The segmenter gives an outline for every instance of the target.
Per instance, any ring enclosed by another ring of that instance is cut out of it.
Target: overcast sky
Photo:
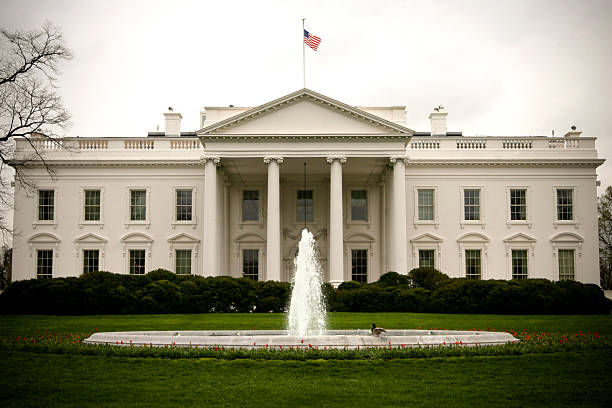
[[[418,131],[429,131],[428,115],[439,103],[448,108],[448,131],[463,131],[465,135],[550,135],[553,128],[559,137],[574,124],[588,136],[596,136],[600,158],[612,159],[612,1],[514,1],[330,1],[146,1],[50,1],[2,0],[0,26],[11,29],[34,29],[47,20],[61,27],[75,58],[63,64],[59,90],[74,119],[67,136],[145,136],[147,132],[163,128],[163,113],[169,105],[183,114],[183,130],[197,130],[201,106],[255,106],[302,88],[302,17],[306,18],[306,29],[323,39],[318,52],[307,50],[307,87],[351,105],[407,105],[408,127]],[[612,162],[597,169],[603,187],[612,184]]]

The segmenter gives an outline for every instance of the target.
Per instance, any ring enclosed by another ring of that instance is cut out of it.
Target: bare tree
[[[604,193],[598,198],[598,211],[599,217],[598,222],[599,244],[600,276],[602,289],[612,289],[612,186],[608,186]]]
[[[23,169],[35,159],[45,161],[34,140],[47,139],[55,144],[58,130],[66,127],[69,123],[70,115],[64,106],[61,98],[56,92],[56,83],[60,61],[72,59],[71,50],[67,47],[60,29],[46,21],[40,29],[29,31],[17,30],[11,31],[0,28],[0,207],[12,207],[12,191],[11,184],[13,170],[15,180],[20,186],[30,189],[34,186],[24,177]],[[32,146],[32,154],[28,157],[21,155],[15,156],[15,137],[23,137]],[[7,231],[6,224],[0,215],[0,231]],[[47,168],[51,175],[51,168]]]

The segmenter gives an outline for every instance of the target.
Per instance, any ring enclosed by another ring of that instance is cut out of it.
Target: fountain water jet
[[[298,253],[294,261],[295,271],[287,324],[288,335],[297,336],[319,336],[325,334],[326,324],[326,312],[325,301],[322,294],[321,287],[322,283],[321,270],[317,257],[316,243],[313,234],[306,229],[303,228]]]

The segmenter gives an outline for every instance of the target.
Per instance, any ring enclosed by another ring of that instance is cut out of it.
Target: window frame
[[[553,225],[556,230],[560,226],[566,225],[570,225],[575,226],[576,229],[579,228],[580,223],[578,217],[577,199],[579,196],[579,190],[577,186],[573,185],[558,185],[552,187],[553,203],[554,208],[553,219]],[[572,210],[573,220],[558,220],[558,200],[557,195],[559,190],[572,190]]]
[[[572,273],[573,271],[572,279],[562,279],[565,280],[571,280],[576,281],[577,263],[577,249],[573,248],[560,247],[556,248],[557,254],[556,271],[557,269],[557,279],[561,282],[561,251],[571,251],[572,255]]]
[[[34,253],[35,253],[34,263],[35,267],[35,279],[51,279],[55,277],[55,267],[56,263],[53,259],[57,257],[53,248],[41,247],[35,249]],[[47,275],[46,273],[44,278],[40,277],[38,272],[39,266],[38,260],[39,262],[39,253],[43,251],[51,253],[51,273]]]
[[[464,248],[462,255],[464,256],[464,260],[463,264],[464,268],[464,277],[468,279],[482,280],[483,276],[483,252],[481,248]],[[479,262],[479,273],[478,277],[468,276],[468,251],[473,252],[478,252],[479,256],[478,258]]]
[[[559,271],[559,258],[558,251],[566,249],[567,250],[574,250],[574,281],[582,281],[582,266],[583,262],[582,258],[584,238],[576,233],[567,231],[558,233],[550,239],[552,246],[553,268],[553,275],[549,277],[552,280],[560,280]]]
[[[148,252],[146,248],[139,247],[135,247],[133,248],[129,248],[127,252],[128,252],[127,261],[127,274],[130,275],[139,276],[143,276],[147,274],[149,270],[149,263],[151,262],[147,262],[148,256],[147,252]],[[142,274],[131,273],[131,267],[132,253],[136,251],[142,251],[144,255],[143,257],[144,261],[144,270]]]
[[[88,251],[96,251],[98,254],[98,267],[97,271],[102,271],[103,269],[101,268],[102,262],[102,256],[101,252],[103,252],[98,248],[82,248],[81,251],[82,259],[80,264],[81,266],[81,272],[82,274],[86,273],[85,268],[85,252]],[[87,271],[90,272],[96,272],[94,271]]]
[[[347,220],[347,224],[351,225],[370,225],[371,221],[371,192],[368,187],[360,186],[348,186],[346,189],[346,194],[344,195],[347,205],[348,209]],[[352,195],[353,191],[366,191],[366,220],[353,220],[352,215]]]
[[[430,233],[424,233],[409,240],[412,250],[412,269],[419,267],[419,250],[434,250],[434,268],[439,270],[441,269],[443,241],[442,239]]]
[[[262,252],[261,248],[254,246],[244,246],[240,248],[240,261],[239,265],[240,267],[239,271],[242,278],[252,279],[252,278],[245,276],[244,271],[244,255],[245,251],[257,251],[257,279],[253,279],[255,281],[266,281],[262,273]]]
[[[467,225],[478,225],[482,227],[483,230],[486,226],[485,213],[485,190],[484,186],[460,186],[460,209],[461,213],[460,218],[460,225],[462,229]],[[465,217],[465,190],[475,190],[479,191],[479,210],[480,220],[466,220]]]
[[[172,187],[171,195],[172,194],[171,200],[172,204],[171,209],[171,226],[174,230],[176,226],[183,225],[189,225],[195,228],[197,224],[197,214],[196,210],[197,206],[197,187],[192,185],[177,185]],[[177,190],[191,190],[191,220],[178,220],[177,217]]]
[[[325,213],[318,207],[318,201],[319,194],[322,198],[324,195],[320,193],[319,189],[317,187],[310,185],[304,186],[297,186],[292,189],[293,193],[291,197],[291,206],[293,213],[292,217],[295,226],[307,224],[312,226],[318,224],[321,216],[321,212]],[[302,191],[304,190],[308,191],[308,190],[312,191],[313,197],[312,199],[313,203],[313,217],[312,221],[298,221],[298,200],[297,195],[298,191]]]
[[[416,255],[418,268],[432,268],[437,269],[436,266],[436,249],[432,248],[421,248],[417,249],[417,257]],[[432,256],[433,266],[421,266],[421,252],[426,252],[424,251],[431,252]]]
[[[461,277],[466,277],[466,272],[467,268],[466,261],[466,250],[480,250],[481,258],[481,272],[480,279],[482,280],[489,279],[488,272],[488,250],[490,241],[489,237],[482,233],[476,232],[467,232],[457,239],[459,250],[459,269]]]
[[[34,199],[32,223],[33,229],[36,229],[38,226],[47,225],[53,226],[54,229],[57,228],[58,218],[58,209],[59,191],[58,187],[52,186],[39,186],[36,188],[35,201]],[[40,191],[53,191],[53,220],[39,220]]]
[[[530,279],[531,262],[530,261],[530,248],[522,247],[518,247],[514,248],[511,248],[510,253],[510,280],[514,279],[521,280],[526,279]],[[513,268],[514,268],[513,263],[514,258],[512,254],[516,251],[525,251],[525,261],[527,270],[524,278],[515,278]]]
[[[200,240],[194,236],[185,233],[181,233],[168,239],[169,247],[169,269],[175,273],[176,273],[176,250],[191,250],[191,275],[199,275],[199,264],[198,260]]]
[[[193,261],[194,257],[193,254],[193,250],[190,248],[175,248],[174,251],[174,273],[178,275],[194,275],[193,270]],[[180,252],[189,252],[189,272],[188,274],[182,273],[178,274],[178,267],[177,263],[179,259],[178,254]]]
[[[151,208],[151,190],[149,186],[130,186],[126,188],[126,204],[125,225],[127,229],[132,225],[144,225],[148,230],[150,226]],[[131,192],[139,190],[144,190],[145,192],[146,205],[145,206],[146,215],[145,220],[131,220]],[[174,206],[171,210],[174,211]]]
[[[507,185],[506,188],[506,224],[509,228],[513,225],[527,225],[530,230],[532,227],[532,213],[531,209],[532,197],[532,190],[531,186],[527,185]],[[525,220],[511,220],[511,190],[525,190],[525,212],[526,210]]]
[[[263,225],[267,216],[267,203],[264,188],[259,185],[247,185],[240,188],[239,196],[238,211],[238,223],[241,227],[241,228],[245,225]],[[259,202],[258,205],[258,219],[250,221],[243,221],[243,211],[244,195],[245,191],[258,191]]]
[[[432,185],[419,185],[413,187],[414,205],[413,223],[416,228],[419,225],[432,225],[437,229],[439,225],[439,193],[438,186]],[[433,220],[419,220],[419,190],[433,190]]]
[[[104,187],[98,186],[84,186],[80,188],[80,209],[81,207],[79,222],[79,228],[81,229],[88,225],[94,225],[99,226],[100,229],[103,229],[104,223]],[[86,191],[94,191],[97,190],[100,192],[100,220],[85,220],[85,213]]]
[[[350,265],[350,280],[354,280],[361,283],[368,283],[370,275],[370,268],[369,270],[370,262],[370,249],[363,247],[355,247],[349,249]],[[365,252],[365,281],[363,282],[353,279],[354,275],[353,274],[353,252],[360,251]]]

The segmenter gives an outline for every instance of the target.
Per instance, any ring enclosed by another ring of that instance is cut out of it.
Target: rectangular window
[[[243,277],[258,281],[258,274],[259,258],[258,260],[259,250],[257,249],[243,249]]]
[[[52,278],[53,262],[53,250],[37,250],[37,267],[36,271],[38,279],[48,279]]]
[[[559,274],[559,280],[575,280],[574,249],[559,249],[558,252]]]
[[[526,220],[526,189],[510,189],[510,219],[514,221],[519,220]]]
[[[367,249],[353,249],[351,252],[352,266],[351,280],[362,283],[367,283]]]
[[[466,274],[466,278],[477,279],[481,279],[481,250],[480,249],[476,250],[465,250],[465,258]]]
[[[255,221],[259,220],[259,190],[243,190],[242,213],[242,222]]]
[[[351,221],[368,221],[367,195],[367,190],[351,190]]]
[[[434,221],[434,189],[418,189],[418,220]]]
[[[100,190],[84,190],[84,221],[100,221],[101,207],[100,208],[101,198],[101,194]]]
[[[469,221],[475,221],[480,220],[480,190],[476,189],[464,189],[464,220]]]
[[[191,274],[191,258],[192,250],[176,250],[176,259],[175,257],[176,263],[175,268],[176,274],[187,275]]]
[[[557,189],[557,220],[562,221],[569,221],[573,220],[573,189]]]
[[[99,271],[99,250],[83,250],[83,273],[91,272],[95,272]]]
[[[144,250],[129,250],[129,273],[135,275],[145,275],[145,263],[146,257],[145,259],[146,251]]]
[[[428,250],[418,250],[419,260],[419,268],[435,268],[435,250],[431,249],[426,249]]]
[[[528,279],[528,250],[512,250],[512,279]]]
[[[313,222],[313,190],[297,190],[297,222]]]
[[[39,190],[38,193],[39,202],[38,205],[38,221],[54,221],[54,190]]]
[[[192,221],[192,189],[181,189],[176,191],[176,221]]]
[[[146,190],[130,190],[130,221],[146,221]]]

